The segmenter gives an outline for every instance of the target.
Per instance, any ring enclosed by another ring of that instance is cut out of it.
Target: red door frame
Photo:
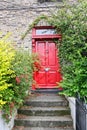
[[[57,39],[61,40],[62,38],[61,34],[54,34],[46,35],[48,34],[44,35],[36,35],[36,29],[55,29],[55,27],[49,26],[37,26],[33,28],[32,31],[32,39],[37,40],[38,39],[42,39],[40,40],[45,39]]]
[[[49,26],[37,26],[33,28],[32,31],[32,51],[34,54],[35,50],[35,45],[37,40],[41,40],[41,41],[45,39],[48,40],[58,39],[61,40],[62,38],[61,34],[51,34],[47,35],[49,34],[41,35],[36,34],[36,30],[39,29],[55,29],[55,27]],[[32,88],[32,90],[35,90],[36,89],[33,85]]]

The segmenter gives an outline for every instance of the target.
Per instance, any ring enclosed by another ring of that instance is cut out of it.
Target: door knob
[[[46,72],[50,70],[50,68],[45,68],[45,70]]]

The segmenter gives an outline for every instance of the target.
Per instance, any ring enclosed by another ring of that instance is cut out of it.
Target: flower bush
[[[30,54],[29,53],[29,52],[22,50],[18,50],[20,51],[16,51],[15,59],[13,63],[13,70],[14,70],[16,75],[14,80],[14,78],[12,79],[13,81],[13,88],[15,97],[14,98],[16,105],[18,105],[18,106],[22,104],[24,99],[27,94],[27,90],[29,90],[29,86],[30,87],[32,83],[32,79],[33,65],[33,61],[34,63],[33,58],[34,56]]]
[[[32,83],[33,71],[37,69],[36,68],[34,65],[35,62],[38,62],[38,56],[35,54],[29,54],[29,52],[25,51],[21,48],[20,50],[15,50],[12,45],[12,43],[8,42],[9,33],[7,35],[0,39],[0,109],[3,110],[3,117],[7,120],[5,121],[9,121],[11,117],[14,112],[15,108],[19,108],[23,103],[25,98],[28,94],[29,89]]]
[[[27,97],[30,89],[30,87],[32,84],[33,78],[32,80],[33,74],[33,68],[35,68],[34,65],[35,60],[37,56],[33,54],[32,55],[28,52],[21,49],[22,50],[18,50],[16,51],[15,49],[15,53],[14,60],[12,62],[12,69],[15,75],[14,77],[11,77],[9,82],[13,85],[9,87],[11,88],[8,88],[6,91],[6,92],[8,96],[4,95],[4,97],[5,97],[7,101],[6,104],[3,105],[4,112],[3,116],[9,121],[8,118],[9,120],[9,118],[12,114],[14,110],[14,108],[17,108],[18,109],[23,103],[26,97],[26,95]]]
[[[38,72],[41,68],[41,63],[40,58],[38,54],[34,54],[33,58],[33,62],[34,60],[32,67],[33,65],[33,72]]]

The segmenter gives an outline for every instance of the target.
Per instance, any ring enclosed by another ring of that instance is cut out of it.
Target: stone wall
[[[21,45],[26,49],[32,50],[31,49],[31,32],[29,33],[23,41],[21,41],[21,37],[24,32],[25,32],[28,27],[28,25],[32,23],[33,20],[37,17],[42,14],[46,14],[50,16],[50,12],[51,13],[55,11],[59,8],[62,7],[62,2],[60,2],[60,1],[56,3],[57,2],[43,2],[41,3],[36,0],[0,0],[0,31],[4,33],[5,35],[7,32],[11,32],[12,34],[10,38],[11,39],[17,44],[14,44],[18,47],[22,46]],[[42,23],[39,24],[43,25],[43,21]]]

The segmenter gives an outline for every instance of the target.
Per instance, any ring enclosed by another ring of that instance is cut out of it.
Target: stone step
[[[63,128],[59,127],[60,128],[57,127],[51,128],[47,127],[49,128],[45,127],[46,128],[42,127],[25,127],[21,126],[17,126],[12,129],[13,130],[75,130],[71,127],[61,127]]]
[[[59,88],[55,88],[49,89],[50,88],[46,89],[48,88],[44,89],[45,88],[41,89],[31,90],[32,93],[40,93],[44,94],[42,93],[47,94],[57,94],[63,90],[62,88],[57,89]]]
[[[55,116],[32,116],[18,115],[18,116],[15,120],[15,126],[22,126],[20,125],[27,127],[53,127],[51,128],[56,127],[69,127],[73,125],[72,122],[71,116],[57,116],[59,117]]]
[[[68,115],[70,114],[70,109],[67,107],[59,107],[61,106],[57,107],[34,107],[28,106],[24,106],[18,110],[18,114],[22,114],[30,116],[55,116]]]
[[[22,107],[18,110],[18,114],[15,120],[15,126],[18,126],[13,129],[14,130],[73,130],[72,126],[73,126],[72,118],[71,118],[70,114],[70,110],[68,106],[68,102],[65,98],[64,96],[60,96],[56,94],[34,94],[36,93],[32,94],[28,97],[26,99],[23,107]]]
[[[55,93],[55,95],[51,94],[39,94],[35,95],[36,94],[32,95],[32,96],[28,98],[27,96],[27,100],[26,98],[24,105],[32,106],[35,107],[39,107],[37,106],[42,107],[49,107],[62,106],[67,106],[68,105],[68,101],[64,98],[66,97],[56,95]]]

